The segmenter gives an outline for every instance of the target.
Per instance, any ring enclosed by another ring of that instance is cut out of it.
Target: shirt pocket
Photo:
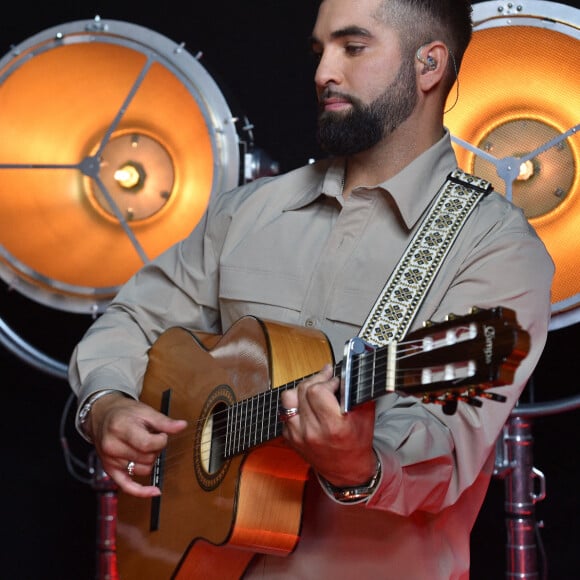
[[[266,269],[242,267],[233,265],[222,265],[220,272],[220,281],[219,296],[224,326],[228,326],[242,316],[251,315],[259,318],[275,320],[294,324],[298,323],[305,287],[305,280],[292,272],[277,272]]]
[[[359,328],[365,321],[378,296],[378,292],[374,288],[370,289],[366,286],[362,284],[359,286],[348,285],[342,286],[337,286],[329,301],[328,307],[326,315],[330,321],[344,323]]]

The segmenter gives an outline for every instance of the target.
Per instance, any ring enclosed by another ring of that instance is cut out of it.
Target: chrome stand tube
[[[116,487],[109,475],[103,470],[97,457],[94,452],[91,456],[91,472],[93,476],[93,487],[97,493],[98,509],[97,513],[96,562],[96,580],[119,580],[117,568],[116,549],[117,494]]]
[[[535,504],[545,498],[545,479],[543,474],[533,466],[533,440],[530,420],[514,414],[504,427],[502,440],[498,441],[496,460],[496,475],[505,480],[505,504],[507,538],[506,553],[507,570],[506,579],[540,579],[540,572],[538,564],[537,528],[542,525],[535,521]],[[539,491],[535,493],[539,485]]]

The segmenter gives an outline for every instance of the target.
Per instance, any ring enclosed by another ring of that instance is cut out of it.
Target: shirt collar
[[[294,199],[285,207],[285,211],[298,210],[312,203],[322,195],[333,197],[340,198],[342,194],[342,181],[344,174],[344,158],[338,158],[336,159],[325,159],[309,165],[303,168],[301,172],[302,178],[301,183],[305,185],[297,192],[296,199]]]
[[[395,176],[375,186],[384,190],[390,194],[395,202],[406,225],[410,229],[414,226],[429,205],[449,174],[457,167],[457,162],[451,143],[450,135],[447,129],[440,140],[414,160]],[[308,184],[298,195],[296,200],[287,206],[286,210],[295,210],[305,207],[323,195],[334,198],[342,204],[342,195],[345,166],[345,159],[341,157],[328,159],[312,164],[306,169],[308,177],[303,183]]]
[[[406,225],[410,229],[415,225],[421,216],[426,210],[450,173],[457,168],[457,161],[452,146],[449,132],[445,129],[445,134],[440,140],[414,160],[395,176],[379,185],[390,193],[397,206]]]

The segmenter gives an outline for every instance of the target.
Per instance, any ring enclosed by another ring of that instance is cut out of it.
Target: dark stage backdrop
[[[314,0],[269,0],[192,2],[184,4],[173,1],[153,4],[127,0],[115,2],[55,2],[32,9],[28,3],[13,3],[0,21],[0,51],[4,54],[27,38],[55,25],[96,17],[138,24],[183,43],[191,53],[204,52],[203,63],[223,91],[234,114],[246,115],[254,125],[254,142],[280,164],[281,171],[292,169],[319,155],[313,138],[314,114],[313,67],[308,54],[307,40],[315,14]],[[2,426],[3,467],[2,472],[3,524],[0,577],[9,580],[41,579],[82,580],[95,578],[97,491],[85,468],[92,451],[73,431],[70,414],[64,413],[70,394],[67,383],[36,369],[0,346],[0,376],[4,398]],[[541,534],[551,578],[561,580],[578,578],[580,566],[578,548],[580,537],[580,473],[577,448],[578,432],[578,411],[533,420],[534,465],[546,475],[548,497],[537,505],[537,519],[545,522]],[[3,285],[0,290],[0,316],[29,342],[60,361],[66,362],[74,345],[89,325],[91,318],[42,307]],[[534,378],[534,386],[527,389],[523,400],[550,401],[578,393],[580,325],[572,325],[550,333],[546,349]],[[495,478],[473,533],[473,580],[501,579],[506,571],[505,544],[504,481]],[[66,465],[61,435],[78,462],[72,470]]]

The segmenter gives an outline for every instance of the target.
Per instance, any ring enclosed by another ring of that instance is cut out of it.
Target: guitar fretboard
[[[476,309],[471,315],[463,317],[451,317],[448,321],[421,329],[410,334],[400,343],[393,343],[376,348],[357,338],[350,341],[345,358],[334,369],[334,376],[340,377],[341,387],[337,396],[344,412],[391,392],[419,397],[426,402],[440,402],[445,413],[454,414],[458,399],[474,406],[481,406],[480,396],[498,401],[505,401],[504,395],[487,392],[489,386],[509,384],[519,363],[529,350],[529,335],[512,323],[515,317],[512,312],[499,307],[488,311]],[[222,435],[217,453],[221,459],[233,457],[281,435],[283,423],[280,418],[281,392],[295,388],[306,376],[231,405],[225,413],[220,413],[214,417],[214,431]]]
[[[286,384],[241,401],[228,408],[225,429],[226,435],[225,446],[223,451],[226,458],[246,452],[253,447],[278,437],[282,434],[283,422],[280,418],[281,394],[284,390],[295,388],[307,376]],[[348,379],[350,386],[346,405],[349,409],[384,395],[387,378],[386,348],[381,347],[353,357]],[[334,376],[341,376],[343,365],[342,361],[334,367]],[[338,400],[344,393],[338,392]]]

